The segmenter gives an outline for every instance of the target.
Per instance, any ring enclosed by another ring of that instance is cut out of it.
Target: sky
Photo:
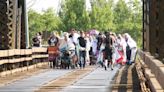
[[[36,11],[41,13],[42,11],[47,9],[51,7],[54,9],[55,9],[56,13],[58,10],[60,5],[59,5],[61,1],[62,0],[26,0],[27,5],[27,9],[31,9],[30,8],[35,10]],[[90,5],[89,0],[86,0],[87,10],[91,8]],[[114,0],[116,2],[119,0]],[[124,1],[129,1],[127,0],[126,0]]]
[[[51,7],[55,9],[56,13],[58,11],[60,2],[62,0],[26,0],[27,8],[27,9],[31,9],[29,8],[36,10],[38,12],[42,12],[42,10],[45,10]],[[89,5],[90,5],[89,0],[85,0],[87,1],[87,5],[89,9],[90,8]]]
[[[27,8],[27,9],[31,9],[29,8],[36,10],[38,12],[42,12],[40,11],[45,10],[50,7],[51,7],[55,9],[55,11],[57,11],[59,6],[60,0],[26,0]]]

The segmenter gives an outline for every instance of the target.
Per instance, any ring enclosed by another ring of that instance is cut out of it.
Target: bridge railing
[[[163,92],[164,90],[163,91],[164,87],[164,64],[153,56],[148,52],[144,52],[140,50],[138,51],[140,62],[141,67],[144,77],[145,77],[145,81],[147,85],[150,89],[153,92]]]
[[[48,63],[47,60],[48,62],[47,58],[48,60],[47,48],[33,48],[31,49],[18,49],[4,50],[0,50],[0,76],[5,76],[9,74],[13,74],[13,73],[21,71],[25,71],[29,69],[34,68],[38,66],[47,64]]]

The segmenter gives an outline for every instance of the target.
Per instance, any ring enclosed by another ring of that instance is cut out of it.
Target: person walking
[[[132,64],[135,60],[137,49],[137,44],[136,43],[131,37],[128,33],[125,33],[125,38],[127,45],[127,56],[128,64]]]
[[[86,60],[86,41],[84,37],[84,33],[82,30],[80,33],[80,37],[78,39],[79,55],[80,58],[79,61],[80,68],[85,68]]]

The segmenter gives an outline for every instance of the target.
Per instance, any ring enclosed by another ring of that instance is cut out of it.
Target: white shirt
[[[74,33],[72,39],[75,44],[78,44],[78,38],[81,36],[77,33]]]
[[[88,37],[85,38],[86,42],[86,50],[89,51],[91,46],[91,43]]]
[[[75,46],[70,38],[68,38],[67,45],[69,50],[75,50]]]

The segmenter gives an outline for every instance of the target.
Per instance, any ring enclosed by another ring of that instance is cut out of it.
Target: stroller
[[[71,61],[70,54],[69,50],[63,49],[61,49],[60,52],[61,52],[60,57],[61,61],[60,68],[66,69],[70,69],[69,68],[71,64]]]

